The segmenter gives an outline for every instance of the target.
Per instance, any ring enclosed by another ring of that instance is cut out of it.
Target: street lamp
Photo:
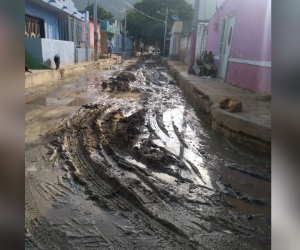
[[[165,55],[165,50],[166,38],[167,26],[168,12],[168,7],[166,7],[166,15],[165,13],[166,20],[164,21],[165,25],[164,41],[163,50],[163,55]],[[158,11],[156,12],[161,14],[165,15],[164,14]]]

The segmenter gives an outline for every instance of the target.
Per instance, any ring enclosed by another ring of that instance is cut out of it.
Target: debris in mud
[[[167,75],[163,67],[143,63],[137,70],[136,76],[129,72],[110,72],[111,78],[103,77],[100,84],[88,89],[97,95],[100,87],[107,91],[122,92],[128,91],[145,93],[141,98],[126,98],[126,96],[139,96],[125,93],[119,94],[120,98],[108,98],[101,102],[100,97],[88,99],[98,103],[85,104],[51,134],[47,145],[32,151],[28,150],[27,165],[38,164],[35,168],[48,170],[28,174],[26,178],[26,221],[25,229],[27,249],[155,249],[222,249],[226,250],[269,249],[270,235],[271,222],[269,214],[270,202],[260,197],[256,198],[244,192],[255,187],[243,187],[250,181],[242,179],[243,188],[230,182],[233,178],[222,180],[217,171],[219,161],[232,163],[230,155],[225,160],[216,153],[222,146],[207,131],[198,121],[191,108],[185,102],[178,86],[168,84],[178,84]],[[213,189],[207,188],[204,168],[216,171],[212,179]],[[237,210],[242,206],[248,206],[259,210],[252,212]],[[173,98],[177,100],[171,107],[167,105]],[[174,108],[178,111],[168,116],[168,112]],[[191,149],[192,144],[198,144],[196,148]],[[51,168],[52,162],[57,168]],[[53,210],[44,209],[49,206]],[[200,157],[193,158],[194,154]],[[261,231],[265,224],[266,229]]]
[[[135,75],[132,73],[128,71],[121,71],[123,72],[119,73],[115,76],[110,77],[109,79],[102,82],[101,87],[102,85],[102,90],[106,90],[109,86],[110,92],[141,92],[136,88],[132,89],[130,85],[130,82],[137,80],[136,79]]]
[[[107,81],[103,81],[101,85],[102,85],[102,88],[103,90],[107,88],[108,86],[108,85]]]
[[[114,78],[112,78],[110,83],[109,81],[109,84],[110,92],[131,92],[131,88],[129,84],[129,82],[125,82],[119,81]]]
[[[134,74],[128,71],[122,71],[121,73],[117,75],[117,80],[129,82],[130,81],[136,81],[136,78]]]
[[[98,109],[101,105],[97,103],[88,103],[90,104],[86,104],[82,105],[83,108],[90,109]]]

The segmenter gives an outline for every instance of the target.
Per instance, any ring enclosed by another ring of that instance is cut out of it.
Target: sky
[[[117,20],[122,20],[124,16],[124,12],[118,12],[124,10],[125,7],[129,7],[121,0],[97,0],[99,5],[101,6],[107,11],[111,12]],[[219,8],[225,0],[200,0],[199,20],[208,20],[215,13],[216,9],[216,4]],[[76,8],[81,11],[82,10],[90,3],[94,3],[94,0],[73,0],[74,3]],[[132,5],[139,0],[124,0],[128,3]],[[195,0],[185,0],[188,2],[194,5]]]
[[[200,0],[199,21],[200,20],[207,20],[211,18],[214,14],[216,10],[216,4],[218,8],[219,7],[222,5],[225,0]],[[195,0],[185,0],[188,2],[194,5]]]

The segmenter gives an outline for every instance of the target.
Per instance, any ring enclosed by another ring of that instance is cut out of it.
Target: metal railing
[[[78,20],[75,19],[71,17],[60,17],[58,20],[59,40],[69,41],[73,41],[76,48],[77,47],[90,47],[90,29],[89,22],[85,22]]]

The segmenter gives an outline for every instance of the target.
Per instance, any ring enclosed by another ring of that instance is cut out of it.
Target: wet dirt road
[[[270,220],[271,212],[270,157],[253,152],[223,138],[214,132],[204,117],[196,113],[185,98],[179,87],[169,74],[166,68],[149,56],[140,59],[126,70],[106,71],[97,70],[48,86],[32,88],[27,92],[25,109],[26,113],[25,150],[26,170],[25,174],[26,184],[25,232],[26,240],[26,249],[232,249],[271,249]]]

